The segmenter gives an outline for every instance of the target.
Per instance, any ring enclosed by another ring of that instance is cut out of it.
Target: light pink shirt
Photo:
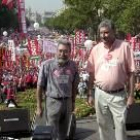
[[[129,43],[127,42],[116,39],[113,44],[112,47],[112,49],[110,50],[104,47],[104,43],[102,42],[98,44],[93,48],[89,57],[88,62],[87,68],[88,72],[93,72],[94,74],[95,81],[93,82],[97,85],[101,87],[105,90],[116,90],[124,87],[124,86],[128,80],[128,76],[129,72],[134,72],[135,70],[135,65],[134,60],[133,51],[130,47]],[[112,58],[110,60],[106,60],[105,57],[106,55],[107,57],[108,51]]]

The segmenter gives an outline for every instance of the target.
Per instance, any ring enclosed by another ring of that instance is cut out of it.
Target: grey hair
[[[58,45],[57,45],[59,48],[59,45],[63,45],[66,46],[71,52],[71,44],[68,40],[64,39],[60,39],[62,40],[58,40]]]
[[[98,31],[99,31],[101,27],[108,27],[110,29],[115,31],[115,26],[113,22],[110,20],[106,19],[104,20],[100,23],[98,27]]]

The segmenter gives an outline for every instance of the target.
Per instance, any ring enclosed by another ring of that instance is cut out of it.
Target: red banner
[[[1,47],[3,48],[0,48],[0,67],[4,66],[6,63],[7,62],[11,61],[11,51],[7,50],[5,47]]]
[[[82,30],[78,30],[77,32],[76,30],[75,37],[75,42],[76,46],[78,44],[83,44],[85,41],[85,32]]]
[[[39,55],[39,49],[38,42],[35,38],[35,40],[30,40],[29,38],[28,43],[28,50],[31,56],[35,56]]]
[[[71,56],[72,60],[74,57],[75,45],[74,39],[76,38],[73,37],[69,37],[68,40],[71,44]]]
[[[2,5],[6,5],[9,9],[12,9],[14,6],[14,0],[2,0]]]
[[[20,31],[23,33],[27,33],[26,23],[25,10],[25,0],[18,0],[18,4],[17,2],[18,6],[18,16],[20,28]]]

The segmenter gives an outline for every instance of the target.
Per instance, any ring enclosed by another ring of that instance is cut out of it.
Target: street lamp
[[[7,31],[4,31],[3,34],[3,42],[6,44],[8,44],[8,36],[7,38],[8,34]]]
[[[102,8],[100,9],[98,9],[98,15],[100,19],[101,17],[101,20],[104,12],[104,9]]]
[[[93,46],[93,41],[91,40],[87,40],[84,42],[84,46],[85,46],[87,51],[91,50],[91,49]]]
[[[39,23],[37,22],[35,22],[34,25],[35,30],[38,30],[39,28]]]
[[[7,31],[4,31],[3,33],[3,37],[4,35],[5,37],[8,35]]]

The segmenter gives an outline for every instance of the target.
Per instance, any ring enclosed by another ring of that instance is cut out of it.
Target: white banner
[[[54,53],[55,54],[57,50],[57,47],[55,42],[48,40],[43,40],[43,53]]]
[[[16,53],[15,44],[13,40],[8,40],[8,50],[11,51],[11,61],[16,61]]]

